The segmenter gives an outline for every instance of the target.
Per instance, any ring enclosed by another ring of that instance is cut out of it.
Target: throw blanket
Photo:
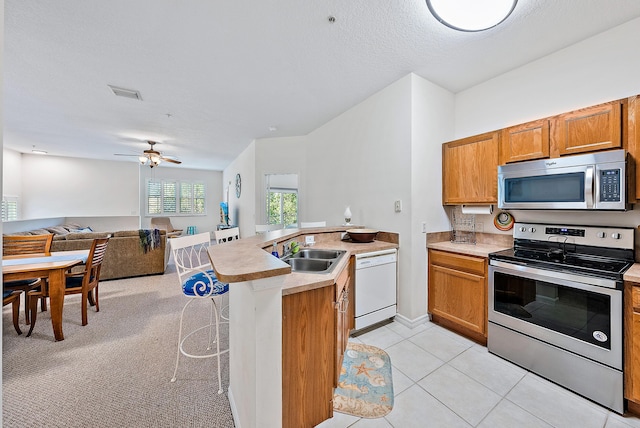
[[[155,249],[159,247],[161,243],[160,236],[160,229],[139,229],[140,242],[143,250],[145,254],[149,251]]]

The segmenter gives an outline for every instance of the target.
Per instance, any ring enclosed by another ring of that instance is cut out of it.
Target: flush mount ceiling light
[[[517,0],[425,0],[430,11],[439,22],[453,29],[461,31],[471,32],[487,30],[503,22],[511,13],[517,4]]]

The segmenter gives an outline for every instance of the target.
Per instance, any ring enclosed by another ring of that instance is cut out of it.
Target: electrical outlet
[[[395,212],[401,212],[402,210],[402,201],[400,200],[396,200],[394,204]]]
[[[421,227],[422,225],[422,233],[426,233],[427,231],[427,226],[426,222],[422,222]]]
[[[305,236],[305,244],[308,246],[315,244],[314,236],[312,235],[308,236]]]

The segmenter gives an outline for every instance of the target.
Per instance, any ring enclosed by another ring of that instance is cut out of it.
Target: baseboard
[[[407,327],[412,329],[430,320],[428,314],[426,314],[414,319],[410,319],[400,314],[396,314],[394,320],[399,323]]]
[[[237,415],[238,415],[238,411],[233,395],[232,391],[231,386],[229,386],[228,391],[228,397],[232,414],[234,422],[234,426],[237,428],[241,428],[241,425]]]

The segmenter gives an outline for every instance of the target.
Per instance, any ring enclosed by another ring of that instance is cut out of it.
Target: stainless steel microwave
[[[521,162],[498,167],[498,207],[504,209],[556,209],[579,210],[626,210],[630,208],[627,197],[634,180],[628,178],[629,167],[626,150],[613,150],[558,158]]]

